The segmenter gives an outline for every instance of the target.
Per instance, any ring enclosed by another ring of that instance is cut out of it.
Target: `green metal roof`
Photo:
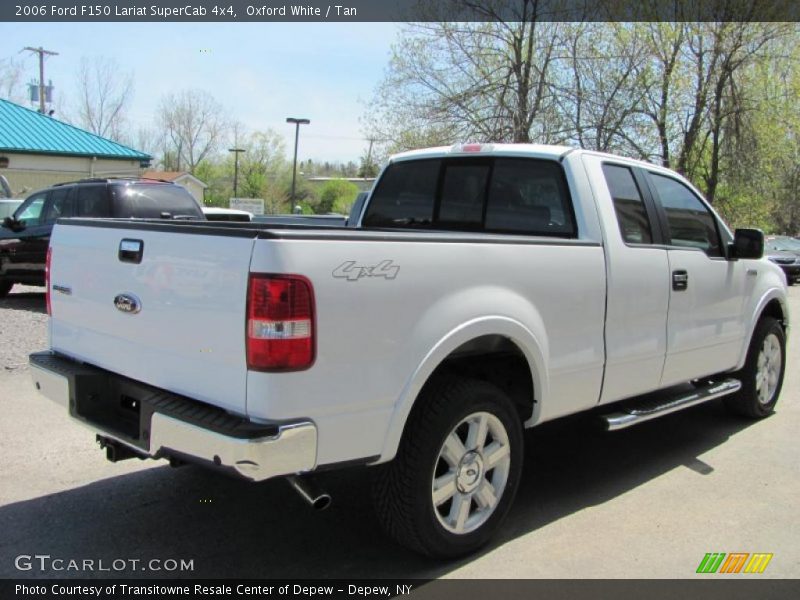
[[[151,156],[123,145],[5,100],[0,99],[0,151],[71,156],[79,156],[150,161]]]

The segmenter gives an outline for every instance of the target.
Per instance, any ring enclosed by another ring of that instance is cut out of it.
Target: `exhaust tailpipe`
[[[329,507],[332,500],[330,495],[319,488],[315,480],[308,477],[288,476],[286,478],[290,484],[307,503],[316,510],[323,510]]]

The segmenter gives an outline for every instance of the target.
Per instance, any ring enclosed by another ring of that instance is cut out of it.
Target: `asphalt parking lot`
[[[194,467],[174,469],[160,461],[108,463],[94,442],[94,434],[68,421],[61,409],[38,396],[30,385],[23,355],[46,346],[44,296],[37,288],[21,288],[0,302],[0,545],[0,578],[129,576],[140,577],[333,578],[663,578],[724,577],[694,574],[706,552],[761,552],[775,555],[762,575],[748,577],[800,578],[800,437],[799,327],[790,334],[786,380],[776,414],[765,420],[753,423],[729,416],[717,401],[615,433],[598,433],[585,416],[549,423],[528,433],[524,479],[515,504],[499,539],[481,554],[456,562],[431,562],[398,547],[383,535],[370,505],[369,470],[328,473],[322,478],[333,497],[333,505],[325,512],[313,512],[283,480],[252,485]],[[119,573],[16,569],[17,556],[38,554],[69,560],[191,560],[194,570],[171,572],[127,568]],[[790,289],[791,314],[800,316],[800,285]]]

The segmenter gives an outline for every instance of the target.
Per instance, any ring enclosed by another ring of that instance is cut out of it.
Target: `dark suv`
[[[173,183],[146,179],[88,179],[70,183],[59,184],[32,194],[21,204],[12,217],[6,217],[0,229],[0,297],[6,296],[14,284],[45,285],[45,262],[51,231],[57,219],[69,217],[102,218],[183,219],[205,219],[200,206],[186,189]]]

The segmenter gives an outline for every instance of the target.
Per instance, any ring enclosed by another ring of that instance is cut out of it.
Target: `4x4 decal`
[[[396,278],[401,267],[393,264],[391,260],[385,260],[373,266],[363,265],[357,265],[355,261],[346,261],[333,270],[332,275],[335,278],[342,278],[351,281],[356,281],[363,277],[382,277],[388,280],[392,280]]]

